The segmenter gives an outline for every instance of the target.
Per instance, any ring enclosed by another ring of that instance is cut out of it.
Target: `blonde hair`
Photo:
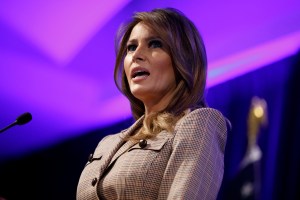
[[[141,138],[146,138],[153,137],[162,130],[166,130],[172,132],[176,123],[182,116],[184,111],[188,109],[194,109],[207,106],[206,105],[204,92],[205,93],[207,70],[207,61],[206,52],[203,40],[197,29],[191,20],[178,10],[172,8],[156,9],[149,12],[136,12],[131,21],[125,25],[120,27],[119,31],[116,37],[115,45],[117,57],[115,65],[114,78],[116,85],[121,92],[129,99],[133,117],[137,119],[144,115],[145,111],[143,102],[133,96],[130,89],[124,70],[124,58],[126,54],[126,45],[132,30],[137,24],[141,22],[151,28],[154,32],[158,33],[166,46],[167,51],[171,58],[174,69],[176,80],[176,88],[173,94],[172,100],[169,104],[163,111],[147,116],[144,120],[143,126],[140,131]]]

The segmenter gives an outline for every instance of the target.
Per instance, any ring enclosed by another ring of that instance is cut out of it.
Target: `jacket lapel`
[[[125,152],[132,146],[137,143],[131,142],[133,141],[128,141],[124,143],[124,138],[125,138],[131,135],[143,122],[144,117],[141,117],[130,127],[126,130],[116,135],[112,144],[111,145],[112,147],[106,160],[105,163],[100,170],[100,174],[103,174],[104,171],[109,168],[110,165],[121,155]]]
[[[131,149],[129,148],[133,146],[138,142],[134,142],[129,140],[130,141],[128,141],[121,146],[115,154],[111,160],[108,166],[109,167],[115,160],[129,149]]]

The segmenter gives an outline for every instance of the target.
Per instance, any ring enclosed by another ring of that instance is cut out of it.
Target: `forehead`
[[[132,30],[130,35],[129,40],[132,40],[140,38],[157,37],[158,35],[154,30],[147,25],[141,22],[137,23],[139,24],[136,24]]]

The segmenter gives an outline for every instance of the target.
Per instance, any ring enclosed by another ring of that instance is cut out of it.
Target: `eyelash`
[[[153,48],[162,48],[163,46],[162,42],[159,40],[151,40],[148,45],[150,47],[153,45],[158,45]]]
[[[149,40],[148,47],[151,48],[162,48],[163,46],[162,42],[159,40],[151,40],[150,42]],[[135,50],[137,47],[138,46],[134,44],[130,44],[128,45],[127,46],[127,52],[134,51],[135,51]]]
[[[133,44],[129,44],[131,45],[127,45],[127,52],[134,51],[135,50],[137,46]],[[134,48],[134,50],[131,49]]]

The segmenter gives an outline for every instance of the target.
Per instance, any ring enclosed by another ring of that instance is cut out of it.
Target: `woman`
[[[216,199],[223,178],[224,158],[224,152],[227,132],[225,119],[219,111],[206,107],[204,94],[206,81],[207,66],[205,47],[201,38],[194,24],[179,11],[171,8],[165,9],[156,9],[149,12],[141,12],[134,15],[132,21],[122,28],[117,37],[116,43],[117,53],[115,68],[115,82],[120,91],[129,99],[133,115],[136,121],[132,126],[118,134],[110,135],[101,140],[82,172],[77,189],[77,199],[212,199]]]

